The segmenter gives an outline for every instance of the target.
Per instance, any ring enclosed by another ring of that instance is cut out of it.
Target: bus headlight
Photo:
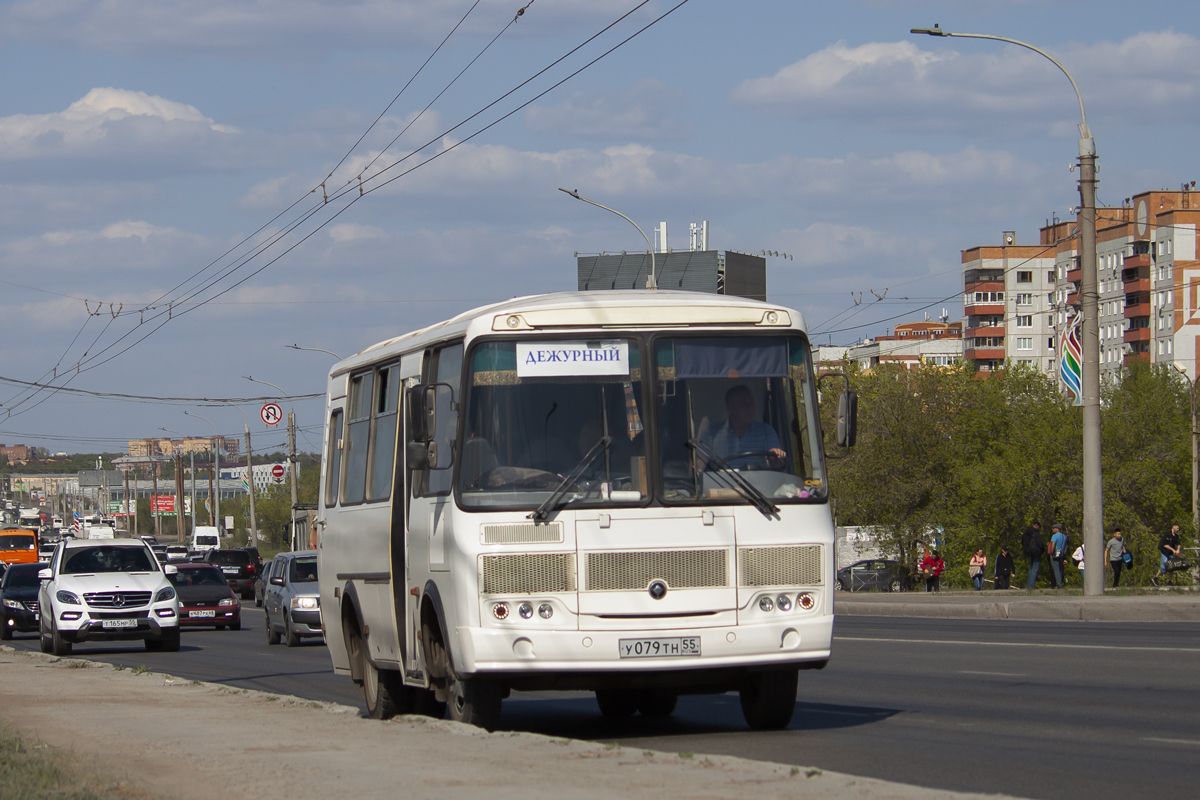
[[[553,615],[554,612],[553,607],[550,603],[542,603],[538,609],[539,616],[544,619],[550,619]]]
[[[774,604],[772,600],[769,596],[762,596],[759,601],[759,606],[762,611],[769,612],[773,610]]]
[[[527,620],[532,618],[533,614],[533,608],[531,604],[526,602],[527,603],[521,603],[518,610],[520,617]]]
[[[813,595],[809,593],[801,593],[797,598],[797,603],[802,610],[811,610],[815,605],[816,600]]]
[[[492,608],[493,616],[498,620],[502,621],[508,618],[509,614],[509,606],[505,603],[496,603]]]
[[[792,602],[787,595],[781,594],[776,598],[776,604],[779,610],[785,612],[791,610],[792,606]]]

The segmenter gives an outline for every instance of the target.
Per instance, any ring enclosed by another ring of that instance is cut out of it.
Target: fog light
[[[774,605],[772,599],[767,596],[762,596],[759,601],[759,606],[762,611],[769,612],[773,610]]]
[[[776,602],[778,608],[782,611],[789,611],[792,607],[792,603],[789,597],[782,594],[777,597]]]
[[[548,603],[544,603],[539,606],[538,610],[539,616],[545,619],[550,619],[554,613],[552,605]]]
[[[167,618],[175,616],[174,610],[170,608],[161,608],[156,610],[156,615],[163,618]]]
[[[797,602],[800,608],[804,610],[811,610],[815,605],[815,598],[810,593],[803,593],[797,596]]]
[[[496,603],[492,609],[492,613],[497,620],[505,620],[509,615],[509,608],[506,603]]]
[[[67,620],[76,620],[80,618],[81,614],[80,612],[64,612],[60,614],[60,619]]]
[[[519,615],[524,619],[531,619],[533,615],[533,608],[531,604],[527,603],[522,603],[518,608]]]

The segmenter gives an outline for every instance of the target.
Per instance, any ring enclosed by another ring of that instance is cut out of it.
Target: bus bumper
[[[464,627],[457,628],[456,671],[465,676],[490,673],[553,672],[630,672],[775,666],[827,661],[830,655],[834,615],[821,615],[808,618],[720,627],[637,630],[559,630],[549,631]],[[669,640],[684,637],[700,637],[699,655],[659,657],[621,657],[621,640]]]

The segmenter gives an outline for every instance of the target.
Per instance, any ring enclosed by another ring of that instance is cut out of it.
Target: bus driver
[[[729,389],[725,396],[727,419],[722,425],[702,436],[702,441],[722,459],[729,461],[730,466],[735,468],[749,466],[764,458],[768,467],[772,469],[783,469],[786,456],[776,432],[771,426],[755,419],[756,411],[754,395],[748,386],[740,384]]]

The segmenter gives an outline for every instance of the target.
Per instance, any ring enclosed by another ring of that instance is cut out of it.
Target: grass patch
[[[132,669],[133,674],[138,674],[136,675],[144,674],[150,672],[150,667],[144,664],[140,664]]]
[[[64,751],[23,738],[4,727],[0,727],[0,796],[14,800],[40,800],[47,797],[56,800],[124,800],[143,796],[128,790],[122,783],[91,775],[86,778],[74,771],[76,762]]]

